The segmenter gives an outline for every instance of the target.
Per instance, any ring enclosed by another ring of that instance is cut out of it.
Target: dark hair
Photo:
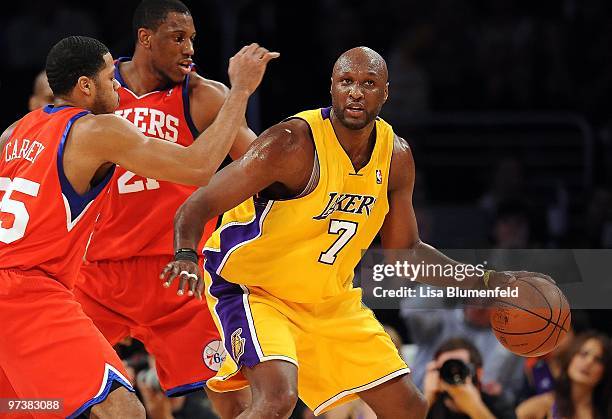
[[[464,349],[469,352],[470,361],[476,369],[481,368],[483,365],[482,357],[480,353],[473,343],[463,338],[459,337],[454,337],[443,342],[438,348],[434,355],[434,359],[436,359],[443,353],[451,351]]]
[[[145,28],[155,30],[164,22],[168,14],[174,12],[192,15],[186,5],[179,0],[143,0],[137,7],[134,13],[133,18],[132,26],[135,38],[137,39],[139,28]]]
[[[50,87],[53,92],[54,96],[60,96],[68,94],[74,88],[80,76],[93,77],[104,67],[105,63],[103,57],[109,50],[104,44],[93,38],[82,36],[69,36],[56,43],[51,49],[47,57],[45,69]]]
[[[572,382],[568,373],[569,366],[573,359],[580,351],[582,347],[588,340],[593,339],[598,340],[602,347],[604,372],[600,381],[593,390],[592,401],[593,412],[596,419],[601,419],[612,418],[612,348],[610,339],[606,336],[595,331],[588,331],[576,336],[561,358],[561,372],[555,383],[555,403],[556,409],[560,417],[574,417],[575,413],[575,407],[571,396]]]

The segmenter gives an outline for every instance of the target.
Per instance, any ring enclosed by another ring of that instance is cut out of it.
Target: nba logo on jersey
[[[242,329],[243,328],[239,328],[231,334],[231,346],[234,359],[237,363],[244,352],[245,343],[246,339],[241,337]]]
[[[381,170],[377,169],[376,172],[376,183],[378,184],[382,184],[382,175]]]
[[[219,371],[221,365],[225,358],[226,354],[225,348],[220,340],[213,340],[208,343],[205,347],[202,355],[204,362],[207,367],[213,371]]]

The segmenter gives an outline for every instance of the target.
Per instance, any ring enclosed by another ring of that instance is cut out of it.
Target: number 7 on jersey
[[[329,234],[339,235],[335,242],[324,252],[321,252],[318,261],[330,265],[334,263],[338,254],[357,232],[358,223],[350,221],[331,219],[328,230]]]

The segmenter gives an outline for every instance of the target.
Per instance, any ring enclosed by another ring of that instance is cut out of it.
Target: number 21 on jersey
[[[133,178],[140,177],[129,170],[124,173],[118,179],[118,192],[121,194],[125,194],[139,192],[146,190],[152,190],[159,189],[160,185],[158,181],[154,179],[148,178],[141,178],[146,180],[136,180]]]

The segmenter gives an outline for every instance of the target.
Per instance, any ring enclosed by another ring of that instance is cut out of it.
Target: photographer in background
[[[516,419],[512,405],[499,396],[491,396],[481,391],[480,380],[483,375],[483,369],[482,356],[473,344],[462,338],[452,338],[442,343],[434,355],[434,360],[428,363],[427,370],[424,380],[424,394],[430,407],[427,419]]]

